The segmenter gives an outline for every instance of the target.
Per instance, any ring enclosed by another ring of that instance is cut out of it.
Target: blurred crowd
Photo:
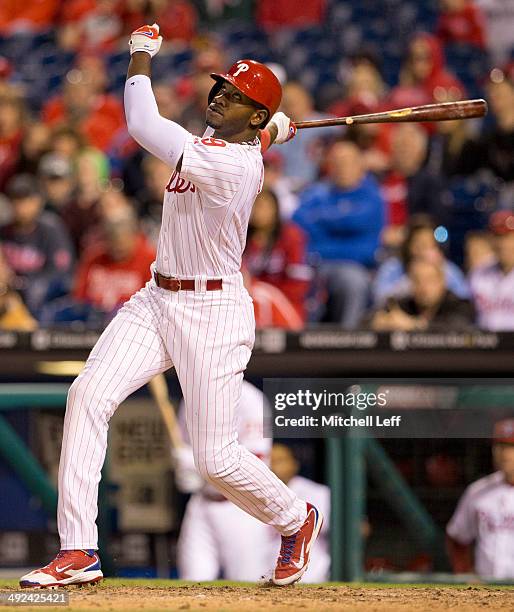
[[[319,73],[315,84],[294,63],[283,40],[308,40],[312,32],[339,34],[330,29],[336,18],[359,21],[358,2],[315,0],[300,9],[293,0],[223,2],[180,0],[4,0],[0,5],[0,328],[30,330],[40,326],[103,327],[119,307],[149,279],[160,223],[163,193],[171,172],[161,161],[145,154],[127,134],[117,74],[128,66],[127,34],[145,22],[159,22],[165,43],[152,81],[161,114],[202,135],[211,72],[224,70],[237,58],[228,42],[238,39],[237,53],[254,57],[270,63],[283,84],[282,110],[294,120],[352,115],[435,102],[452,102],[479,93],[488,100],[490,112],[484,120],[443,122],[435,124],[378,124],[298,131],[295,140],[266,152],[264,186],[254,205],[243,263],[244,278],[255,304],[257,325],[300,330],[306,325],[333,323],[346,329],[405,330],[514,330],[514,17],[499,0],[443,0],[434,3],[434,21],[418,23],[402,44],[399,66],[391,79],[391,64],[364,38],[334,66],[333,74]],[[449,57],[473,58],[478,74],[451,71]],[[264,37],[276,51],[270,57],[259,56],[252,44],[256,37]],[[389,8],[410,6],[403,0],[383,0]],[[35,86],[45,80],[42,92]]]

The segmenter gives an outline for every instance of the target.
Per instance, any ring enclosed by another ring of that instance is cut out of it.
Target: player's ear
[[[250,118],[250,126],[253,128],[262,128],[267,122],[269,115],[268,109],[256,109]]]

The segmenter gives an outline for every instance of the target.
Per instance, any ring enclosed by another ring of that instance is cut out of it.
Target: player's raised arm
[[[151,58],[158,53],[163,39],[159,34],[159,27],[156,23],[151,26],[144,26],[133,32],[129,42],[131,57],[125,87],[124,101],[127,124],[129,133],[141,146],[173,168],[179,166],[188,132],[176,123],[166,119],[159,114],[157,104],[151,86],[150,76],[151,72]]]

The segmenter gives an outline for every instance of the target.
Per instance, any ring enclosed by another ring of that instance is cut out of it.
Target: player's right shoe
[[[24,575],[20,580],[20,586],[23,588],[48,588],[79,584],[81,585],[99,582],[103,577],[100,560],[98,555],[95,550],[62,550],[57,555],[48,565]]]
[[[289,536],[282,536],[282,541],[278,561],[272,576],[272,583],[279,586],[284,586],[292,584],[298,581],[303,575],[307,569],[309,563],[311,548],[318,536],[323,523],[323,517],[320,511],[311,504],[307,502],[307,516],[305,521],[299,531]]]

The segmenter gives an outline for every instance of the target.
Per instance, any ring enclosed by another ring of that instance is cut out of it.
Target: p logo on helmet
[[[238,66],[237,70],[234,73],[234,78],[236,78],[240,73],[247,72],[250,68],[247,63],[241,62],[242,63],[237,62]]]
[[[233,64],[227,73],[211,73],[211,77],[216,81],[209,94],[208,100],[210,104],[221,87],[223,82],[227,81],[248,97],[268,110],[269,115],[267,121],[274,115],[280,105],[282,94],[282,88],[280,82],[272,71],[265,65],[253,60],[247,59],[242,59]]]

